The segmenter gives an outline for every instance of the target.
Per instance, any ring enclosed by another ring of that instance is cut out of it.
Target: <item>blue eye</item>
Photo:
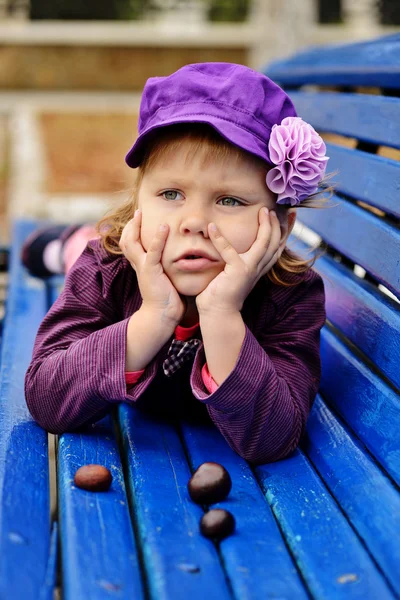
[[[178,191],[174,190],[167,190],[163,192],[162,195],[166,200],[175,200],[177,199],[177,195],[180,194]]]
[[[230,203],[224,205],[227,206],[242,206],[243,204],[242,202],[235,198],[231,197],[224,197],[226,198],[222,198],[221,201],[225,201],[226,200],[230,201]],[[234,202],[238,203],[235,205],[232,203]]]

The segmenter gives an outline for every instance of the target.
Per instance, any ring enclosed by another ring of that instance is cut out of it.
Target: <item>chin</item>
[[[172,282],[178,293],[184,296],[196,296],[205,290],[208,285],[212,279],[203,277],[196,275],[186,276],[177,278],[176,280]]]

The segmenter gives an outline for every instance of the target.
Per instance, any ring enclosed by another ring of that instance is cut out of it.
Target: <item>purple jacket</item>
[[[324,288],[322,278],[312,268],[303,276],[291,274],[292,281],[299,281],[293,288],[273,285],[266,276],[260,279],[247,298],[241,311],[246,327],[246,334],[235,368],[214,393],[210,394],[203,383],[201,370],[205,362],[205,353],[201,343],[194,359],[168,378],[164,375],[162,368],[172,337],[149,364],[139,382],[128,390],[125,380],[126,331],[130,316],[139,309],[142,302],[135,273],[125,257],[107,254],[98,241],[92,241],[75,264],[66,278],[64,289],[41,324],[35,342],[32,360],[25,377],[26,400],[30,413],[40,426],[53,433],[72,431],[100,420],[120,401],[152,414],[212,420],[232,448],[244,458],[255,463],[272,462],[283,458],[296,448],[305,429],[307,419],[319,386],[321,372],[319,348],[320,332],[326,318]]]

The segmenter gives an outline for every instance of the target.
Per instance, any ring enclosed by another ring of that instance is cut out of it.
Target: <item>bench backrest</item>
[[[350,427],[396,483],[400,483],[399,397],[400,381],[400,316],[398,299],[400,290],[400,34],[368,42],[308,50],[288,59],[276,62],[266,68],[264,72],[287,90],[294,102],[298,115],[308,121],[326,138],[330,172],[337,172],[333,179],[336,190],[330,207],[319,210],[298,210],[298,220],[318,235],[327,251],[325,257],[317,261],[315,268],[324,277],[327,302],[327,324],[322,333],[321,347],[323,362],[321,393],[324,399]],[[298,234],[303,240],[308,234],[297,228]]]

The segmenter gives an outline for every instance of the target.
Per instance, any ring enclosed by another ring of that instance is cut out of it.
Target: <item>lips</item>
[[[218,260],[214,258],[207,253],[205,252],[192,249],[187,251],[182,254],[176,259],[177,261],[182,260],[194,260],[198,259],[205,258],[211,261],[215,261]]]
[[[207,258],[202,256],[189,255],[181,258],[184,258],[182,259],[189,260],[194,260],[202,258]]]

